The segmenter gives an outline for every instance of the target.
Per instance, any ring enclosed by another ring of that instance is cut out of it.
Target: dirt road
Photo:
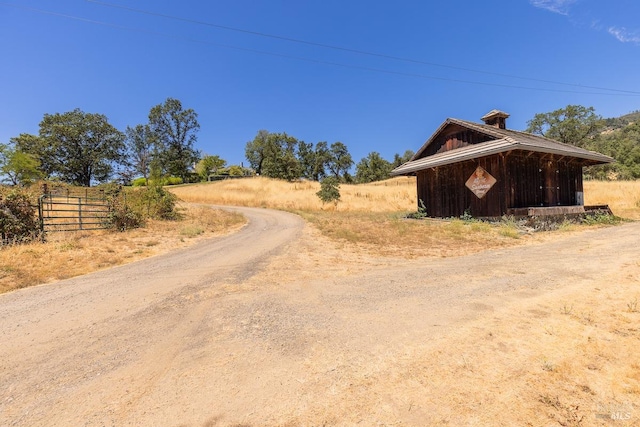
[[[448,341],[473,322],[492,316],[503,308],[525,303],[530,316],[535,311],[526,303],[549,293],[592,286],[606,280],[630,280],[626,269],[640,260],[639,224],[586,231],[538,245],[518,247],[447,259],[387,260],[342,252],[306,228],[302,220],[292,214],[261,209],[237,208],[251,221],[240,232],[166,255],[74,279],[0,295],[0,426],[58,426],[387,425],[425,425],[433,423],[438,403],[428,400],[425,390],[438,391],[433,378],[409,375],[416,363],[429,366],[425,356],[446,347]]]

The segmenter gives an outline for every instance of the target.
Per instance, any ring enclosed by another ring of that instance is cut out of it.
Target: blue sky
[[[475,121],[495,107],[511,114],[507,127],[522,131],[532,116],[574,104],[594,107],[603,117],[614,117],[640,109],[640,2],[636,0],[456,0],[440,1],[418,0],[227,0],[223,1],[115,0],[0,0],[0,143],[21,133],[36,133],[44,114],[74,110],[104,114],[117,129],[146,122],[149,109],[171,96],[197,112],[201,127],[196,148],[207,154],[218,154],[233,165],[244,161],[244,147],[260,129],[289,134],[307,142],[345,142],[356,162],[374,150],[388,159],[408,149],[416,150],[448,116]]]

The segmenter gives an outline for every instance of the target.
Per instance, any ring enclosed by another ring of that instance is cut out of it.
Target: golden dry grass
[[[49,233],[47,243],[35,242],[30,244],[6,246],[0,250],[0,293],[20,288],[68,278],[130,262],[189,245],[201,238],[229,232],[244,224],[245,220],[241,215],[202,207],[189,207],[184,210],[185,219],[181,221],[149,221],[146,227],[125,232],[102,231]]]
[[[337,205],[329,204],[323,205],[315,194],[321,188],[317,182],[289,182],[259,177],[249,179],[231,180],[173,187],[169,189],[184,201],[227,205],[250,206],[299,211],[376,212],[408,212],[415,211],[417,206],[416,193],[416,181],[414,177],[399,177],[384,181],[362,185],[350,185],[344,184],[340,186],[341,200]],[[640,219],[640,181],[584,181],[585,204],[590,205],[608,204],[616,215],[626,218]]]
[[[388,256],[412,257],[427,256],[454,256],[496,247],[512,245],[543,238],[520,233],[510,224],[496,226],[458,221],[410,221],[402,219],[405,214],[416,209],[415,178],[403,177],[365,185],[340,185],[341,200],[337,205],[329,204],[323,205],[315,194],[319,189],[319,184],[314,182],[286,182],[259,177],[250,179],[232,180],[175,187],[170,189],[185,202],[264,207],[287,210],[299,213],[325,235],[335,240],[351,244],[353,249]],[[71,277],[165,252],[176,246],[184,246],[195,238],[221,232],[227,227],[236,227],[241,220],[236,216],[224,213],[217,213],[212,220],[201,212],[194,216],[192,212],[184,222],[150,222],[147,228],[120,233],[101,232],[81,233],[51,233],[48,243],[6,247],[0,250],[0,292]],[[608,204],[618,216],[640,219],[640,182],[610,182],[588,181],[585,185],[585,200],[587,204]]]
[[[608,204],[615,215],[625,218],[640,220],[640,181],[584,181],[585,205],[601,205]]]
[[[287,210],[298,213],[327,236],[337,240],[357,245],[362,249],[384,255],[407,256],[450,256],[476,252],[480,250],[522,243],[526,241],[545,239],[544,235],[533,236],[521,233],[513,224],[507,223],[496,225],[463,222],[458,220],[448,221],[429,220],[421,221],[408,221],[403,219],[404,215],[417,209],[416,182],[415,177],[400,177],[380,182],[362,185],[340,185],[341,200],[336,204],[322,204],[315,193],[321,188],[317,182],[290,182],[257,177],[249,179],[231,180],[175,187],[170,190],[184,201],[225,205],[255,206]],[[628,218],[640,219],[640,182],[610,182],[590,181],[585,183],[585,198],[587,204],[608,204],[616,215]],[[574,231],[580,227],[564,226],[562,231]]]
[[[513,225],[505,224],[495,225],[479,222],[467,222],[457,219],[444,221],[429,219],[418,221],[405,219],[403,215],[380,212],[337,212],[315,211],[311,212],[298,212],[303,218],[314,226],[324,235],[335,241],[346,242],[356,247],[351,249],[382,255],[407,258],[424,257],[443,257],[464,255],[482,250],[519,244],[533,237],[520,233]]]
[[[258,177],[250,179],[231,180],[175,187],[170,190],[184,201],[195,203],[206,203],[226,205],[255,206],[286,210],[297,213],[328,237],[355,245],[351,250],[362,250],[388,256],[414,257],[419,256],[447,256],[460,255],[485,249],[514,244],[520,235],[514,227],[507,224],[496,226],[478,223],[466,223],[458,220],[450,221],[429,220],[415,221],[403,219],[407,214],[416,210],[417,202],[415,177],[400,177],[364,185],[344,184],[340,186],[341,200],[336,204],[323,204],[315,193],[321,188],[318,182],[293,182]]]
[[[170,190],[184,201],[225,205],[249,206],[298,211],[379,212],[408,212],[415,210],[416,202],[415,178],[402,177],[367,185],[348,185],[344,184],[340,186],[341,200],[337,205],[329,204],[323,205],[315,193],[320,190],[320,183],[308,181],[298,182],[290,182],[260,177],[230,180],[190,185],[171,187]]]

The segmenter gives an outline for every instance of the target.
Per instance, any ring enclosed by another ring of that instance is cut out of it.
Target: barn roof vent
[[[510,116],[509,114],[499,110],[491,110],[490,112],[484,115],[481,119],[487,125],[493,126],[500,129],[506,129],[506,119]]]

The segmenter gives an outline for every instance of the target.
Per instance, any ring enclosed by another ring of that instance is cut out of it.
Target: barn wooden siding
[[[579,204],[577,193],[583,191],[582,171],[583,163],[580,159],[542,153],[517,151],[513,151],[459,163],[424,170],[417,172],[417,197],[425,204],[429,217],[458,217],[468,211],[473,217],[498,217],[506,214],[508,209],[530,207],[571,206]],[[472,192],[465,187],[465,183],[474,172],[477,166],[481,166],[498,181],[482,199],[478,199]]]
[[[441,135],[432,142],[426,149],[421,158],[467,146],[473,144],[477,144],[495,139],[493,137],[481,134],[476,131],[470,130],[457,125],[451,125],[446,135]]]

